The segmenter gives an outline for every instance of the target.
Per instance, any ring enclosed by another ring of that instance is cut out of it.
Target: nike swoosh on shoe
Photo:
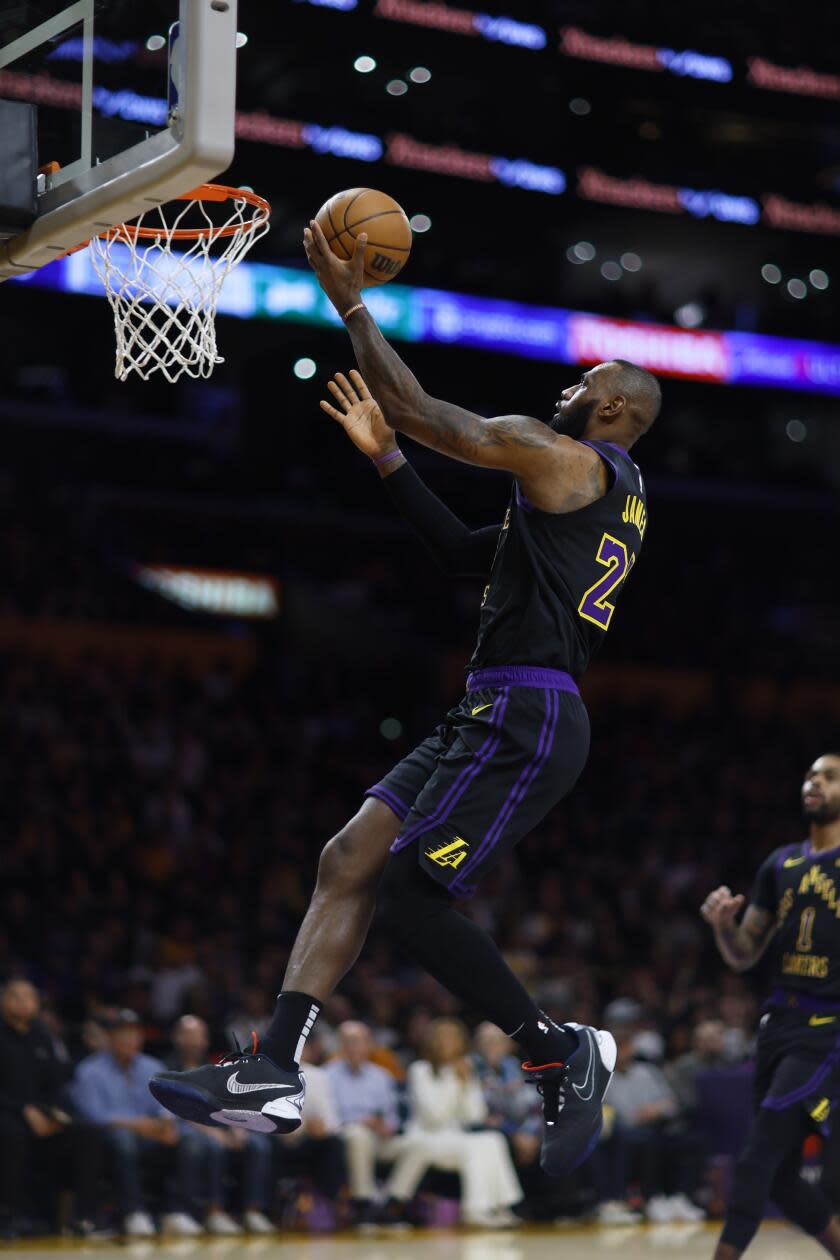
[[[275,1091],[286,1089],[293,1089],[293,1086],[285,1086],[274,1083],[243,1083],[238,1080],[238,1072],[234,1072],[227,1080],[226,1085],[227,1090],[234,1094],[241,1094],[259,1091],[264,1091],[268,1090]]]

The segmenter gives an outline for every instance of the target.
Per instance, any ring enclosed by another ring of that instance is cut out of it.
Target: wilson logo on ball
[[[375,270],[385,272],[386,274],[393,275],[401,269],[402,264],[395,261],[387,256],[377,253],[371,261],[371,267]]]

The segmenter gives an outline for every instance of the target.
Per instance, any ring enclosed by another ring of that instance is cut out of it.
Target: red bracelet
[[[372,457],[372,461],[378,468],[388,463],[401,456],[402,454],[401,450],[398,448],[384,456],[376,457]]]

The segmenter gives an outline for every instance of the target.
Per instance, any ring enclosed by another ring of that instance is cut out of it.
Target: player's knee
[[[367,801],[358,814],[345,825],[325,846],[320,857],[318,871],[318,891],[322,893],[357,891],[363,889],[375,889],[388,859],[390,847],[399,829],[399,821],[385,805],[378,801]]]

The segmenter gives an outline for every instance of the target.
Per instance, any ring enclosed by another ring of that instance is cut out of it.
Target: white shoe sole
[[[251,1110],[231,1108],[224,1108],[211,1113],[211,1118],[219,1123],[256,1132],[271,1133],[279,1131],[284,1133],[291,1132],[298,1128],[302,1122],[301,1107],[293,1102],[290,1097],[281,1097],[265,1104],[259,1113]]]

